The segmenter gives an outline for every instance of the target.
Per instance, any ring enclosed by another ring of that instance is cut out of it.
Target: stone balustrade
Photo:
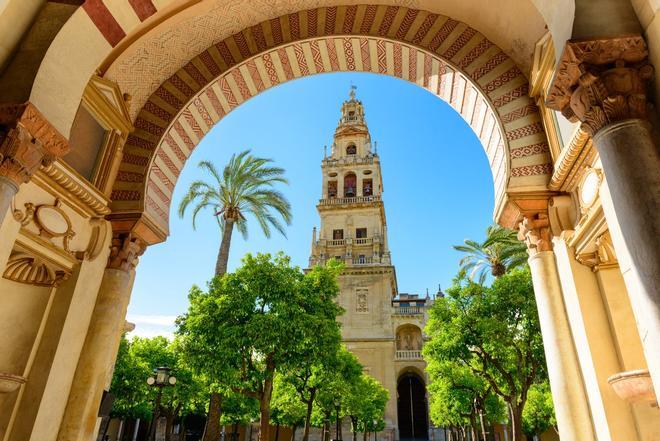
[[[416,315],[423,314],[423,308],[418,306],[406,306],[396,307],[395,305],[394,310],[394,314],[397,315]]]
[[[381,196],[377,195],[370,196],[362,196],[343,198],[335,198],[319,199],[319,205],[324,206],[328,206],[350,204],[357,204],[366,203],[377,202],[381,201]]]
[[[397,350],[395,356],[397,360],[421,360],[423,359],[421,350]]]

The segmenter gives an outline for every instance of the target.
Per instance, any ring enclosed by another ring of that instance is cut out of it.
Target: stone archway
[[[502,223],[513,222],[531,198],[535,204],[545,191],[552,169],[544,128],[536,107],[529,97],[527,80],[514,61],[498,47],[473,28],[448,17],[408,8],[389,6],[362,5],[321,8],[298,12],[260,23],[215,44],[193,58],[155,90],[138,113],[134,123],[136,130],[128,139],[112,194],[113,218],[121,218],[124,213],[144,213],[142,220],[162,240],[167,234],[172,191],[184,163],[201,138],[225,115],[243,102],[270,87],[301,77],[325,72],[358,71],[385,74],[413,82],[448,102],[471,126],[481,141],[488,156],[495,184],[496,206],[495,218]]]

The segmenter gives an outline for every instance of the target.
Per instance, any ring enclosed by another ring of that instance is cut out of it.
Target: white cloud
[[[156,315],[134,314],[129,314],[126,318],[127,321],[135,324],[135,329],[129,333],[128,332],[129,337],[136,336],[150,338],[157,336],[163,336],[172,340],[174,333],[174,323],[177,316],[173,315]]]

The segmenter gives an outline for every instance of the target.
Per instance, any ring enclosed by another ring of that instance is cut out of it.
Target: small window
[[[358,256],[358,263],[361,264],[365,264],[366,262],[366,256],[362,254]]]
[[[373,194],[373,188],[372,179],[364,179],[363,182],[363,196],[372,196]]]
[[[355,155],[356,153],[356,146],[353,144],[351,144],[347,146],[346,151],[347,155]]]
[[[357,228],[356,231],[356,238],[366,238],[367,236],[367,228]]]
[[[333,240],[340,240],[344,238],[343,231],[343,229],[334,229],[333,232]]]
[[[342,260],[342,257],[340,256],[334,256],[334,259],[337,260]]]
[[[344,178],[344,197],[351,198],[356,196],[356,189],[357,179],[355,173],[348,173]]]
[[[336,198],[337,196],[337,181],[329,181],[328,184],[328,198]]]

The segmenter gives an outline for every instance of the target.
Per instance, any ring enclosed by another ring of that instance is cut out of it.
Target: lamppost
[[[147,378],[147,385],[158,388],[158,392],[156,402],[154,407],[153,416],[150,426],[147,440],[151,441],[155,439],[156,429],[157,423],[160,416],[160,407],[163,388],[169,386],[174,386],[177,380],[175,376],[170,375],[171,368],[163,366],[153,369],[154,375]]]
[[[336,412],[336,436],[335,441],[342,441],[340,437],[340,420],[339,415],[341,406],[341,402],[339,398],[335,398],[333,402]]]

